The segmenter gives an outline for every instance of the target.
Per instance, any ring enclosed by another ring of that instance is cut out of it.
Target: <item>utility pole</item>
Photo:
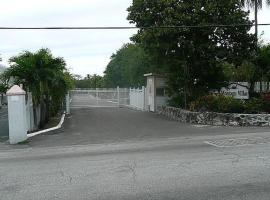
[[[258,49],[258,0],[255,0],[255,29],[256,43],[256,49]]]

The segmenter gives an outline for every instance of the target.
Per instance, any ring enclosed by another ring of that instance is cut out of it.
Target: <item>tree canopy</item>
[[[153,64],[150,61],[149,56],[145,53],[143,49],[137,45],[133,44],[126,44],[114,54],[112,55],[111,60],[106,69],[104,73],[105,74],[104,78],[105,86],[108,87],[118,87],[116,86],[125,87],[134,87],[141,86],[145,84],[145,78],[142,76],[146,73],[151,72]]]
[[[104,78],[101,76],[95,74],[93,75],[88,74],[85,78],[81,78],[83,77],[77,75],[73,75],[73,77],[75,81],[75,87],[78,88],[86,88],[84,89],[89,88],[87,89],[92,88],[100,88],[104,87]]]
[[[218,89],[224,84],[225,78],[221,64],[223,62],[235,63],[236,65],[240,65],[243,59],[250,59],[254,53],[256,40],[254,35],[249,33],[252,23],[249,19],[249,13],[244,11],[239,0],[231,0],[227,1],[221,0],[210,0],[206,1],[198,0],[191,1],[187,0],[182,1],[176,0],[161,0],[157,1],[147,0],[133,0],[132,4],[128,9],[129,14],[127,19],[138,27],[149,27],[151,28],[142,28],[131,38],[135,43],[139,45],[150,55],[154,63],[159,63],[155,67],[167,73],[169,84],[169,90],[171,95],[179,95],[181,91],[186,91],[189,98],[195,97],[209,91],[209,89]],[[152,28],[150,27],[170,26],[201,25],[208,25],[210,24],[219,24],[223,25],[240,24],[250,24],[250,26],[233,26],[213,27],[191,28]]]
[[[59,57],[54,57],[49,49],[41,49],[36,52],[32,53],[33,52],[26,51],[9,59],[10,67],[4,72],[3,76],[4,82],[8,82],[11,78],[15,84],[22,84],[25,90],[32,93],[34,106],[40,105],[43,109],[43,113],[46,113],[46,121],[50,115],[52,115],[56,113],[61,105],[65,96],[69,89],[73,87],[73,82],[69,73],[66,68],[66,64],[63,58]]]

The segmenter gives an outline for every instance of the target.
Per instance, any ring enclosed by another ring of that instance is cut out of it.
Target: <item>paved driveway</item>
[[[169,120],[154,113],[136,111],[126,108],[85,108],[81,109],[72,109],[72,114],[66,118],[63,129],[55,132],[34,137],[30,141],[30,145],[37,146],[59,146],[80,145],[91,144],[114,143],[128,141],[142,141],[163,138],[190,137],[206,135],[215,135],[238,134],[246,132],[265,132],[269,130],[266,128],[248,128],[222,127],[202,126],[179,123],[179,122]]]

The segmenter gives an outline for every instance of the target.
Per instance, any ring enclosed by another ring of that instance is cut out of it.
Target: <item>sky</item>
[[[12,56],[17,55],[25,50],[36,51],[41,48],[49,48],[55,56],[61,56],[66,60],[68,68],[72,73],[84,76],[87,74],[97,74],[102,75],[106,67],[110,60],[111,55],[117,51],[124,44],[130,41],[129,39],[137,30],[0,30],[0,53],[3,60],[2,64],[8,65],[8,59]],[[0,26],[17,26],[22,27],[43,26],[132,26],[126,19],[128,14],[126,10],[131,4],[133,0],[7,0],[0,0],[0,10],[1,15],[0,20]],[[270,23],[270,9],[266,8],[259,12],[259,23]],[[264,31],[262,38],[265,42],[270,42],[270,26],[266,27],[260,27],[260,32]],[[253,17],[251,12],[251,14],[251,20]]]

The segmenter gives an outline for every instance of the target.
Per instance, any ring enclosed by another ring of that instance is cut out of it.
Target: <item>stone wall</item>
[[[270,114],[239,114],[225,113],[203,112],[193,112],[173,107],[168,107],[164,106],[159,109],[158,113],[167,117],[170,119],[185,123],[200,124],[204,125],[227,126],[270,126]]]

